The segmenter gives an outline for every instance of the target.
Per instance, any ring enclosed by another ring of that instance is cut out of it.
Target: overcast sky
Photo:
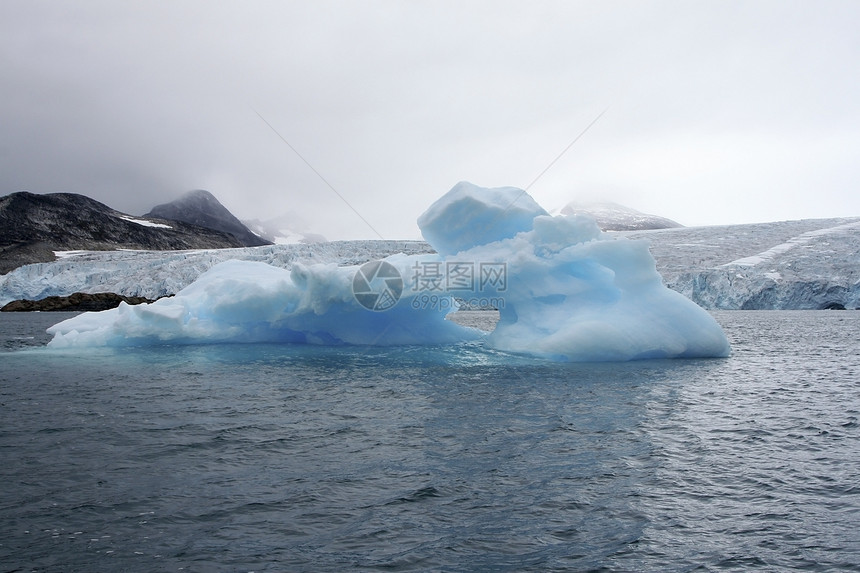
[[[605,113],[528,191],[548,210],[574,200],[611,200],[693,226],[860,214],[860,1],[788,1],[421,1],[124,2],[3,0],[0,4],[0,196],[17,191],[82,193],[136,216],[191,189],[206,188],[240,218],[269,218],[291,212],[327,238],[419,238],[415,218],[460,179],[484,186],[527,186],[605,109]],[[291,145],[337,192],[333,191],[290,147]]]

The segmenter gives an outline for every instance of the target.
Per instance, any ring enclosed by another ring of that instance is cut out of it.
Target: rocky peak
[[[205,190],[195,190],[187,193],[174,201],[154,207],[145,217],[152,217],[183,222],[231,234],[244,246],[259,246],[271,243],[253,233],[209,192]]]

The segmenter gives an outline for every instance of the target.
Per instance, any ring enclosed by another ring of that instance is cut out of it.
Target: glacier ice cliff
[[[438,252],[425,254],[395,254],[363,265],[339,266],[335,263],[293,264],[289,271],[259,262],[233,260],[217,264],[171,298],[133,307],[126,305],[99,313],[86,313],[51,327],[52,347],[218,342],[280,342],[326,344],[442,344],[482,338],[489,348],[562,361],[595,361],[658,358],[727,356],[729,345],[716,320],[690,300],[664,286],[646,242],[608,236],[587,216],[550,217],[521,189],[509,188],[486,189],[462,182],[437,201],[418,219],[421,231]],[[453,305],[442,302],[457,295],[492,299],[500,311],[500,322],[490,335],[445,320]]]
[[[695,228],[669,229],[647,232],[622,233],[627,237],[647,239],[665,284],[707,309],[732,310],[809,310],[831,308],[860,309],[860,218],[841,218]]]
[[[665,284],[708,310],[860,308],[860,218],[843,218],[623,232],[609,235],[647,240]],[[251,248],[181,251],[88,251],[65,254],[55,262],[26,265],[0,277],[0,306],[14,300],[38,300],[51,296],[68,296],[76,292],[92,293],[111,292],[126,296],[152,299],[177,293],[219,262],[233,259],[256,261],[289,270],[295,264],[336,263],[340,265],[357,265],[396,253],[415,254],[434,252],[424,241],[340,241],[305,245],[279,245]]]

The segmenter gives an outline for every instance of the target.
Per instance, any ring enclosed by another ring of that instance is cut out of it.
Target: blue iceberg
[[[617,361],[651,358],[723,357],[730,352],[726,337],[711,315],[686,298],[664,286],[646,242],[611,236],[600,231],[593,219],[581,216],[549,216],[525,191],[511,187],[487,189],[463,182],[435,202],[418,220],[422,234],[438,253],[423,255],[395,255],[359,266],[294,264],[289,270],[255,262],[228,261],[215,266],[173,297],[138,306],[121,305],[109,311],[85,313],[51,327],[51,348],[172,344],[273,342],[336,345],[378,345],[449,344],[482,339],[488,348],[560,361]],[[445,317],[457,308],[454,299],[498,309],[501,318],[492,334],[461,326]]]

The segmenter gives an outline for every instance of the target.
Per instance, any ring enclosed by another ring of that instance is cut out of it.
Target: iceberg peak
[[[452,255],[476,246],[512,237],[520,232],[531,230],[535,217],[548,214],[524,190],[514,187],[482,188],[468,182],[460,182],[428,208],[418,219],[418,225],[425,240],[433,246],[440,255]]]

